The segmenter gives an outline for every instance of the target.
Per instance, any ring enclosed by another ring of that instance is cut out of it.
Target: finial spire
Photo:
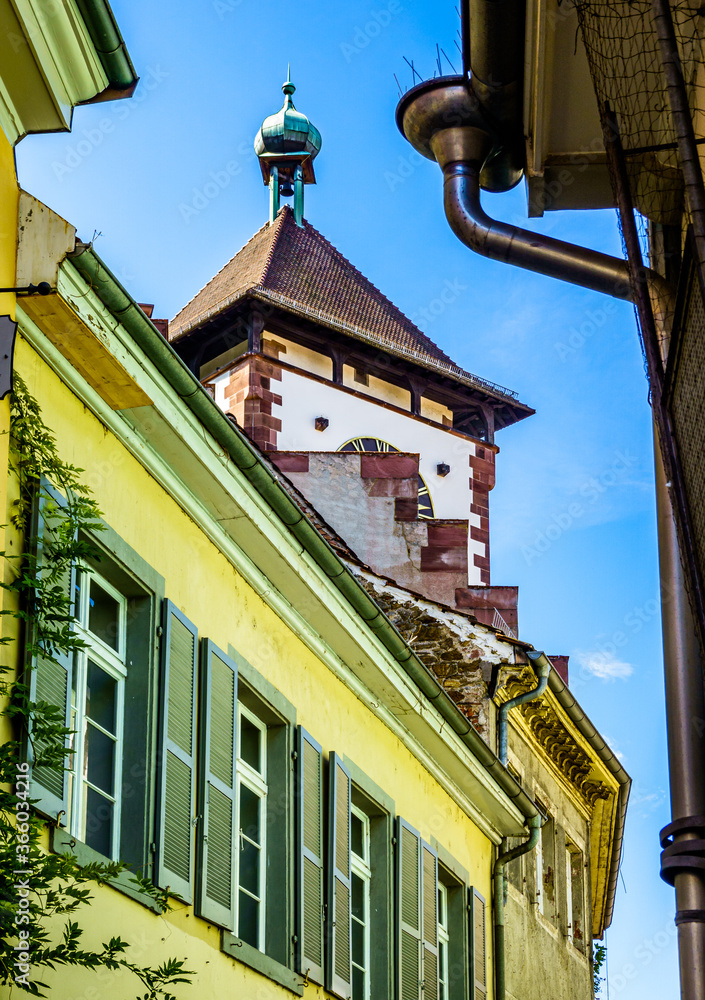
[[[287,68],[287,79],[282,87],[285,98],[283,107],[275,114],[265,119],[255,139],[255,151],[259,157],[264,181],[270,187],[270,223],[274,221],[279,210],[281,198],[294,197],[294,217],[297,225],[303,226],[303,206],[304,184],[315,183],[313,161],[321,146],[321,135],[306,116],[295,109],[292,96],[296,89],[291,80],[290,63]]]

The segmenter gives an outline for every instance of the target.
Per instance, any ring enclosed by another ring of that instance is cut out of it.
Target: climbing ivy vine
[[[41,997],[50,988],[40,977],[61,965],[131,973],[141,985],[137,1000],[175,1000],[170,988],[179,983],[190,983],[193,973],[184,968],[184,961],[172,958],[157,966],[142,965],[129,958],[130,943],[117,935],[96,948],[86,947],[78,917],[87,915],[94,887],[110,885],[127,867],[121,862],[79,864],[74,855],[49,853],[45,848],[46,822],[31,809],[25,741],[30,742],[34,766],[67,768],[66,726],[58,708],[44,701],[30,701],[30,687],[25,678],[13,678],[11,665],[0,667],[0,724],[9,735],[0,745],[0,982]],[[43,420],[41,409],[21,378],[15,374],[11,402],[10,461],[18,486],[10,520],[22,541],[21,552],[4,551],[5,574],[0,586],[7,593],[1,615],[17,620],[15,630],[5,627],[0,643],[15,651],[20,638],[6,633],[14,630],[24,636],[25,662],[70,654],[84,645],[72,627],[71,598],[64,583],[71,564],[97,554],[85,533],[102,529],[98,506],[80,477],[83,471],[61,460],[54,436]],[[38,538],[32,537],[33,513],[40,498],[48,516],[55,501],[42,484],[48,480],[67,500],[60,517],[53,518],[51,550],[43,553],[40,568]],[[168,908],[167,894],[133,872],[134,885],[154,901],[162,913]]]

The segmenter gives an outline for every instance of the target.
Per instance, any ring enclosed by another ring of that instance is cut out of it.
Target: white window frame
[[[371,919],[370,891],[371,881],[370,850],[370,821],[369,816],[352,803],[350,812],[362,822],[362,837],[363,857],[351,850],[351,875],[357,875],[363,883],[363,902],[364,922],[362,922],[364,947],[364,967],[361,971],[365,973],[365,987],[363,1000],[370,1000],[371,994],[371,967],[370,927]],[[359,965],[352,960],[351,965],[351,976],[353,968],[362,969]],[[353,914],[352,921],[361,923]]]
[[[242,838],[247,839],[242,832],[240,825],[240,791],[242,784],[256,795],[260,801],[260,857],[258,890],[259,894],[258,950],[264,953],[266,949],[266,870],[267,844],[266,840],[268,787],[267,780],[267,725],[255,714],[239,702],[238,707],[236,784],[236,800],[237,816],[234,851],[235,865],[235,922],[236,934],[239,934],[239,904],[241,891],[255,899],[248,890],[240,887],[240,855]],[[242,718],[246,719],[260,732],[260,761],[261,769],[259,772],[241,757]]]
[[[122,763],[124,740],[124,704],[127,670],[125,665],[127,605],[127,598],[91,568],[79,565],[76,571],[79,597],[75,615],[74,628],[77,635],[87,645],[75,653],[74,674],[71,696],[72,755],[69,782],[69,832],[79,841],[86,842],[86,812],[84,803],[89,787],[114,805],[110,852],[111,861],[119,858],[121,813]],[[105,730],[92,719],[89,723],[115,742],[114,776],[114,795],[109,795],[89,782],[86,775],[86,756],[85,749],[88,720],[85,707],[89,659],[116,681],[116,722],[114,734]],[[113,649],[88,629],[90,590],[93,580],[118,603],[118,649]]]
[[[569,845],[574,848],[574,852],[580,856],[582,869],[581,887],[582,891],[582,899],[580,899],[580,911],[583,924],[582,933],[584,942],[586,942],[586,926],[588,918],[588,910],[586,904],[585,852],[569,834],[566,838],[566,922],[569,941],[577,950],[586,955],[588,951],[587,944],[576,944],[574,933],[573,901],[572,866],[572,854]]]
[[[538,908],[538,912],[543,915],[544,911],[543,863],[543,845],[542,841],[541,830],[539,830],[539,835],[537,845],[535,851],[535,885]]]
[[[443,1000],[449,1000],[449,953],[450,941],[448,911],[448,887],[439,880],[438,885],[438,936],[439,958],[439,997]]]

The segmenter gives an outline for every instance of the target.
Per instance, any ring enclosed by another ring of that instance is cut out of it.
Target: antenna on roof
[[[415,68],[412,59],[411,63],[406,56],[402,56],[404,60],[411,69],[412,73],[412,85],[415,85],[415,80],[417,76],[418,78],[419,82],[423,82],[421,76]]]
[[[445,58],[449,65],[454,75],[458,75],[456,70],[445,51],[441,48],[440,50],[442,54]]]

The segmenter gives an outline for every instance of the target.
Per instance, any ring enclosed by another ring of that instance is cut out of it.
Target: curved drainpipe
[[[543,651],[528,651],[527,655],[533,667],[538,678],[538,683],[536,687],[502,704],[499,709],[498,726],[498,742],[499,748],[498,755],[502,764],[506,767],[508,762],[508,715],[510,710],[541,696],[547,688],[551,667],[550,662]]]
[[[504,917],[506,882],[506,865],[511,861],[533,850],[538,842],[542,821],[541,815],[537,815],[528,821],[530,835],[527,841],[499,855],[495,862],[493,873],[494,897],[495,969],[495,1000],[505,1000],[506,985],[505,944],[505,921]],[[537,676],[538,682],[534,688],[502,704],[499,710],[498,725],[499,759],[506,768],[508,760],[508,713],[514,708],[540,697],[547,689],[552,667],[544,652],[540,651],[527,651],[527,655]]]
[[[504,916],[505,904],[506,864],[511,861],[533,850],[538,843],[542,822],[542,816],[538,815],[528,821],[530,835],[528,840],[514,848],[499,855],[495,862],[493,874],[494,890],[494,926],[495,948],[495,1000],[505,1000],[506,990],[505,937],[505,920]]]
[[[494,220],[482,209],[479,189],[486,187],[485,176],[501,141],[501,130],[488,118],[481,95],[475,92],[474,83],[459,77],[435,78],[419,85],[404,95],[397,108],[397,123],[403,134],[419,153],[439,164],[444,172],[444,205],[449,224],[462,243],[481,255],[626,300],[634,300],[628,262],[622,259]],[[656,318],[664,321],[673,311],[673,290],[658,273],[647,268],[646,275]]]

